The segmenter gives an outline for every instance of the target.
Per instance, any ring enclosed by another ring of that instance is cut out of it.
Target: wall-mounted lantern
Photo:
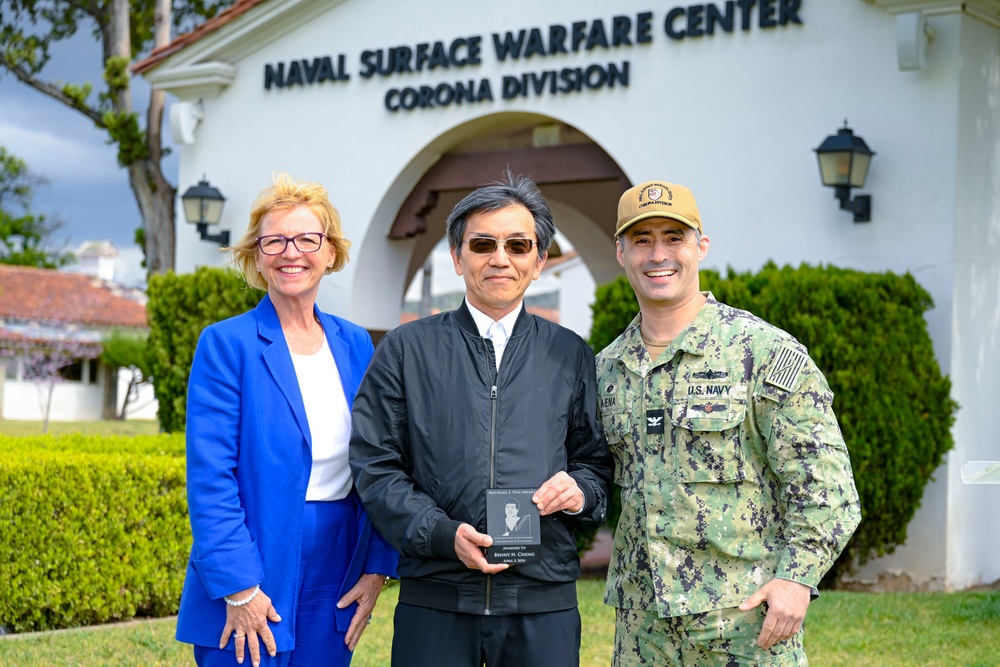
[[[181,197],[186,218],[188,222],[195,225],[202,240],[218,243],[222,247],[228,246],[230,241],[230,233],[227,229],[213,235],[208,233],[208,227],[219,223],[224,205],[225,199],[217,188],[211,186],[204,177],[198,184],[190,187]]]
[[[863,187],[874,152],[870,150],[862,137],[854,135],[845,120],[845,125],[834,135],[828,136],[816,150],[823,184],[835,188],[835,197],[840,200],[840,208],[854,212],[854,222],[869,222],[871,218],[871,195],[860,195],[850,200],[850,189]]]

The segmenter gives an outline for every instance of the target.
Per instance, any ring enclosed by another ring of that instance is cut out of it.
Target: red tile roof
[[[254,7],[268,0],[237,0],[234,4],[214,17],[201,24],[192,31],[177,37],[170,43],[151,52],[147,57],[133,65],[131,69],[134,74],[141,74],[151,69],[172,55],[180,51],[187,46],[196,42],[242,15]]]
[[[87,275],[61,272],[49,269],[0,265],[0,319],[25,320],[112,326],[143,327],[147,325],[145,305],[127,296],[124,288]]]
[[[0,328],[0,342],[7,345],[0,345],[0,349],[13,346],[13,349],[22,349],[26,347],[34,348],[51,346],[53,342],[52,338],[37,336],[26,336]],[[98,341],[74,339],[74,349],[79,351],[90,350],[95,351],[99,354],[103,345]]]

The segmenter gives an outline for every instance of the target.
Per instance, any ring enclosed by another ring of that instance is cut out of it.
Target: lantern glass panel
[[[210,225],[218,224],[221,219],[222,212],[224,204],[224,200],[220,199],[205,199],[203,208],[204,214],[203,219]]]
[[[851,167],[850,180],[851,187],[861,187],[865,184],[866,177],[871,159],[871,155],[856,153]]]
[[[182,200],[185,216],[188,222],[192,224],[197,224],[202,221],[201,212],[201,202],[204,201],[200,198],[183,198]]]
[[[843,151],[845,152],[827,152],[818,154],[818,158],[820,166],[821,175],[824,185],[831,186],[847,185],[852,171],[851,164],[851,152]]]

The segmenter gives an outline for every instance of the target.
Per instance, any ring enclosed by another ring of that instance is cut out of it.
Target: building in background
[[[77,262],[69,267],[69,271],[96,277],[108,282],[115,281],[115,267],[116,261],[120,254],[117,248],[111,241],[87,241],[81,244],[74,252]]]
[[[558,303],[559,323],[572,330],[585,339],[589,339],[592,321],[591,308],[595,300],[595,283],[583,260],[575,250],[570,250],[563,254],[546,262],[542,275],[550,276],[558,279]]]
[[[128,391],[130,372],[108,367],[99,360],[102,338],[113,329],[142,334],[148,333],[144,294],[89,275],[28,267],[0,265],[0,367],[0,418],[10,420],[44,420],[47,412],[50,421],[81,421],[113,418],[120,413]],[[139,395],[125,415],[130,418],[155,419],[156,407],[151,385],[141,386]]]
[[[179,193],[205,178],[227,198],[219,228],[238,238],[246,228],[250,204],[277,169],[327,185],[353,244],[350,265],[322,283],[318,303],[377,332],[398,324],[405,291],[444,232],[444,217],[464,194],[509,168],[533,176],[552,206],[557,225],[598,285],[620,275],[612,244],[617,198],[632,183],[662,178],[694,189],[712,246],[705,267],[757,271],[765,262],[830,264],[866,271],[910,272],[931,293],[936,307],[926,315],[936,354],[961,408],[953,429],[956,446],[928,489],[904,547],[865,568],[863,578],[901,571],[919,588],[960,588],[1000,579],[1000,487],[962,485],[960,467],[966,460],[995,460],[1000,438],[989,428],[1000,391],[1000,10],[1000,0],[780,0],[689,2],[566,0],[472,3],[459,0],[401,3],[388,0],[245,0],[136,65],[136,72],[174,97],[169,118],[179,154]],[[863,193],[872,196],[870,221],[856,223],[821,182],[814,150],[845,121],[876,152]],[[217,243],[202,241],[193,226],[178,222],[177,270],[224,263]]]

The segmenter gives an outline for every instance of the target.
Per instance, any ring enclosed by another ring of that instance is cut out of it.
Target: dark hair
[[[462,241],[469,217],[477,213],[492,212],[511,206],[518,205],[525,207],[534,218],[537,248],[539,259],[546,257],[555,233],[555,227],[550,209],[535,183],[528,176],[515,176],[507,169],[501,181],[479,187],[460,201],[455,207],[447,219],[446,226],[450,246],[460,256]]]

